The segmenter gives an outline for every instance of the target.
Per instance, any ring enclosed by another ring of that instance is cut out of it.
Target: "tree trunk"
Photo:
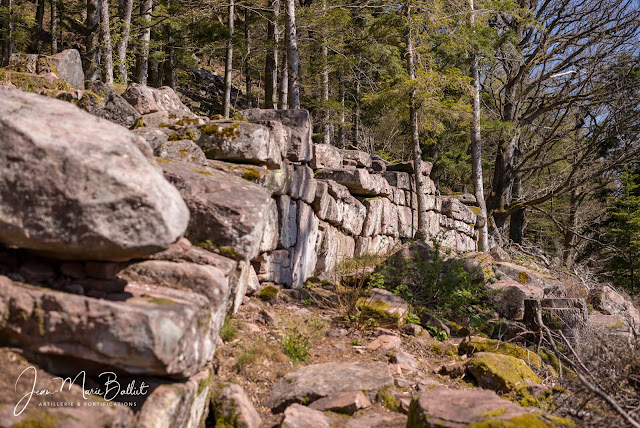
[[[282,53],[282,57],[280,71],[279,84],[278,107],[281,109],[288,109],[288,90],[289,86],[288,73],[288,59],[286,49]]]
[[[512,213],[510,217],[509,237],[510,241],[518,244],[522,244],[524,222],[525,218],[525,208],[523,207]],[[512,186],[511,201],[516,201],[520,198],[521,192],[521,180],[520,176],[516,176],[513,180]]]
[[[473,105],[471,142],[472,166],[472,179],[474,187],[474,191],[480,210],[480,215],[485,218],[484,226],[479,231],[479,236],[478,245],[480,251],[488,251],[488,225],[487,212],[484,194],[482,160],[482,145],[480,123],[480,82],[477,56],[473,53],[471,63],[471,73],[473,81],[474,94]],[[471,12],[470,18],[471,26],[475,26],[475,17],[474,0],[469,0]]]
[[[245,91],[249,104],[249,108],[253,108],[252,95],[251,64],[250,66],[251,47],[249,29],[249,20],[250,16],[248,8],[244,8],[244,27],[245,49],[245,59],[244,63],[245,79]]]
[[[294,109],[300,109],[300,104],[299,83],[298,76],[299,60],[298,56],[297,37],[295,19],[295,0],[286,0],[286,31],[288,38],[287,48],[288,66],[289,96],[289,108]]]
[[[340,125],[338,138],[339,142],[339,147],[345,150],[346,142],[346,131],[345,127],[346,123],[345,112],[345,91],[344,72],[344,68],[341,66],[339,74],[339,101],[341,106],[340,113]]]
[[[324,31],[321,40],[322,46],[321,50],[322,56],[322,101],[323,106],[322,131],[323,135],[322,142],[325,144],[331,144],[330,131],[330,115],[328,103],[329,103],[329,76],[328,53],[327,39]],[[322,5],[323,15],[326,15],[327,11],[327,0],[323,0]]]
[[[3,0],[2,4],[8,10],[7,17],[7,27],[3,40],[3,45],[2,49],[3,59],[2,66],[8,66],[10,57],[14,50],[14,31],[15,25],[14,21],[13,0]]]
[[[35,19],[37,24],[36,45],[36,51],[39,55],[43,53],[44,39],[45,34],[44,29],[44,20],[46,0],[38,0],[37,2],[36,15]]]
[[[414,88],[410,94],[409,105],[410,115],[411,137],[413,149],[414,165],[414,172],[416,187],[418,211],[418,226],[415,238],[419,240],[425,240],[429,238],[427,234],[428,227],[426,219],[426,202],[422,170],[422,153],[420,145],[419,136],[417,110],[417,89]],[[406,45],[406,51],[408,72],[410,79],[415,81],[416,77],[414,54],[412,22],[409,2],[405,3],[407,22]]]
[[[145,27],[140,38],[140,45],[137,53],[135,79],[140,85],[147,85],[148,77],[149,57],[151,34],[151,18],[153,7],[153,0],[141,0],[140,5],[140,15],[142,16]]]
[[[122,21],[122,30],[120,39],[117,45],[117,50],[118,62],[117,66],[119,83],[126,85],[128,82],[128,73],[126,61],[127,50],[130,36],[131,19],[133,7],[133,0],[120,0],[119,5],[119,16]]]
[[[161,74],[159,69],[160,65],[158,60],[156,57],[152,57],[149,61],[148,81],[148,85],[155,87],[161,86]]]
[[[167,41],[165,50],[166,52],[166,59],[164,63],[163,76],[164,74],[164,80],[163,84],[172,88],[175,89],[175,55],[173,43],[174,39],[173,38],[171,26],[168,23],[165,28],[167,36]],[[170,15],[171,4],[171,0],[167,0],[167,9]]]
[[[576,188],[570,192],[569,213],[565,223],[568,227],[563,232],[563,251],[562,255],[563,259],[563,265],[568,269],[572,269],[575,256],[575,252],[576,236],[574,232],[577,228],[577,212],[579,205],[579,201]]]
[[[103,66],[104,82],[108,84],[113,84],[114,80],[113,75],[113,59],[111,42],[110,29],[109,4],[109,0],[100,0],[101,42]]]
[[[231,88],[232,85],[231,80],[233,53],[234,18],[235,11],[234,10],[234,0],[230,0],[228,8],[228,24],[229,38],[227,43],[225,67],[223,104],[223,116],[228,119],[230,114]]]
[[[353,139],[352,143],[355,148],[357,148],[360,141],[360,118],[361,114],[360,107],[360,93],[361,87],[360,80],[356,75],[355,100],[353,116]]]
[[[264,81],[265,97],[264,108],[269,109],[278,108],[277,92],[278,74],[278,46],[279,40],[278,21],[280,5],[280,0],[271,0],[271,7],[273,11],[272,21],[269,21],[268,26],[267,38],[269,44],[266,55]]]
[[[51,20],[50,24],[51,40],[51,54],[54,55],[58,52],[58,37],[57,33],[58,29],[57,23],[58,25],[57,6],[57,0],[50,0],[50,16]]]
[[[86,33],[85,44],[86,49],[85,54],[83,67],[85,72],[85,79],[88,83],[100,79],[99,70],[99,0],[87,0],[87,11],[85,23],[85,29]]]

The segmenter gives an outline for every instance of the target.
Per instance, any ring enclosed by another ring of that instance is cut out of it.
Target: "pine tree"
[[[610,263],[614,283],[627,289],[633,294],[638,291],[640,283],[640,276],[638,272],[640,261],[640,163],[629,167],[620,175],[620,187],[618,195],[614,199],[610,211],[612,218],[609,228],[614,238],[614,244],[618,250],[617,254],[613,257]]]

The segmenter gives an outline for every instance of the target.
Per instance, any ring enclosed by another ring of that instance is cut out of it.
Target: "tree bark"
[[[273,11],[272,20],[268,24],[267,38],[269,44],[266,55],[264,81],[265,97],[264,108],[269,109],[278,108],[277,92],[278,74],[278,46],[279,40],[278,21],[280,5],[280,0],[271,0],[271,7]]]
[[[43,53],[44,39],[45,34],[44,29],[44,20],[46,0],[38,0],[37,2],[36,15],[35,19],[37,24],[36,45],[36,51],[39,55]]]
[[[327,39],[325,33],[323,32],[321,40],[322,46],[321,50],[322,56],[322,97],[323,107],[322,130],[323,135],[322,142],[325,144],[331,144],[330,125],[330,114],[328,105],[329,99],[329,77],[328,52]],[[322,0],[322,7],[323,15],[326,15],[327,11],[327,0]]]
[[[163,84],[172,88],[175,89],[175,52],[173,44],[174,41],[171,27],[168,23],[166,26],[167,41],[166,48],[166,59],[164,63],[164,80]],[[167,0],[167,10],[170,11],[171,5],[171,0]]]
[[[289,104],[288,103],[288,90],[289,86],[288,73],[288,59],[286,49],[282,53],[282,57],[280,71],[279,84],[278,107],[281,109],[287,109]]]
[[[230,0],[228,8],[228,24],[229,38],[227,43],[225,67],[223,104],[223,116],[228,119],[230,114],[231,88],[231,75],[232,71],[233,49],[234,21],[235,7],[234,0]]]
[[[485,218],[484,226],[479,231],[479,238],[478,242],[479,250],[485,252],[489,250],[488,237],[488,225],[487,210],[484,195],[482,160],[482,146],[480,122],[480,85],[478,63],[477,56],[473,52],[471,62],[471,72],[473,83],[474,93],[472,119],[471,147],[472,161],[472,179],[474,188],[474,192],[480,209],[480,215]],[[474,0],[469,0],[471,12],[470,21],[472,28],[475,24],[475,15]]]
[[[85,29],[86,33],[85,42],[85,54],[83,67],[85,72],[85,79],[88,83],[100,79],[99,68],[99,9],[99,0],[87,0],[86,7],[87,11],[85,23]]]
[[[57,33],[58,29],[57,3],[57,0],[50,0],[50,17],[51,47],[51,54],[54,55],[58,52],[58,37]]]
[[[573,232],[577,230],[577,212],[579,205],[579,198],[577,194],[577,190],[574,188],[570,194],[569,211],[566,221],[567,228],[564,229],[563,234],[563,264],[567,269],[571,269],[573,266],[575,255],[576,234]]]
[[[294,109],[300,109],[299,79],[298,72],[299,64],[296,27],[295,18],[295,0],[286,0],[286,30],[288,38],[287,48],[288,66],[289,96],[289,108]]]
[[[522,244],[524,222],[525,218],[525,208],[523,207],[511,214],[510,218],[509,237],[510,241],[518,244]],[[511,201],[516,201],[520,198],[521,192],[521,176],[517,176],[513,179],[512,188]]]
[[[130,35],[131,19],[133,7],[133,0],[120,0],[119,5],[119,16],[123,23],[123,25],[120,39],[117,45],[117,50],[118,62],[117,66],[119,83],[126,85],[128,82],[128,73],[126,59],[129,40]]]
[[[339,101],[341,106],[340,113],[340,124],[338,137],[339,143],[339,147],[345,150],[346,142],[346,132],[345,125],[346,127],[345,106],[345,92],[344,71],[344,67],[341,67],[339,73]]]
[[[426,202],[422,170],[422,153],[420,145],[417,112],[418,108],[417,103],[417,89],[411,89],[409,103],[411,134],[414,162],[414,172],[416,187],[418,211],[418,225],[415,238],[419,240],[424,240],[428,239],[428,227],[426,219]],[[407,67],[410,79],[415,81],[416,77],[413,34],[411,14],[409,1],[405,4],[407,21],[406,44]]]
[[[139,47],[136,60],[136,65],[135,80],[142,85],[147,85],[148,77],[149,59],[149,55],[151,35],[151,16],[153,8],[153,0],[142,0],[140,4],[140,15],[142,16],[145,27],[141,35]]]
[[[361,114],[360,107],[360,97],[361,85],[360,80],[356,75],[355,98],[353,117],[353,140],[352,142],[353,146],[357,148],[360,141],[360,118]]]
[[[113,63],[113,58],[111,42],[110,29],[109,4],[109,0],[100,0],[100,14],[101,42],[103,66],[103,79],[106,84],[114,84]]]
[[[10,57],[14,50],[14,29],[15,27],[13,11],[13,0],[3,0],[2,4],[6,8],[8,12],[7,17],[6,31],[4,35],[2,52],[3,54],[3,59],[2,66],[8,66]]]
[[[244,27],[245,49],[245,59],[244,63],[245,79],[245,92],[248,100],[249,108],[253,107],[252,97],[251,93],[252,93],[251,66],[250,62],[251,50],[251,41],[249,31],[249,20],[250,16],[249,9],[245,7],[244,12]]]

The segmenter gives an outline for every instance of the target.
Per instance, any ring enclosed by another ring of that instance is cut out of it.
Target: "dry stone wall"
[[[0,242],[0,346],[16,347],[54,374],[75,376],[80,366],[92,376],[107,370],[122,376],[133,376],[155,386],[135,413],[123,408],[112,414],[123,421],[122,426],[156,426],[154,420],[168,421],[166,426],[199,426],[206,414],[209,386],[200,387],[212,374],[211,364],[225,316],[236,311],[247,294],[268,283],[299,288],[309,276],[331,276],[340,261],[369,253],[387,253],[415,234],[417,221],[416,198],[411,163],[391,165],[362,152],[312,144],[309,114],[303,110],[248,110],[241,113],[245,120],[216,120],[197,116],[186,108],[170,88],[153,89],[132,84],[122,96],[97,83],[88,91],[70,89],[38,95],[0,86]],[[476,215],[459,201],[440,197],[429,177],[431,166],[427,163],[421,174],[425,175],[430,237],[457,251],[476,250]],[[71,409],[68,418],[82,420],[82,416]],[[27,412],[16,423],[34,414]]]

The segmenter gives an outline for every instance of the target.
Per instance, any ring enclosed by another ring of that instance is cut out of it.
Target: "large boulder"
[[[177,187],[191,211],[191,218],[186,236],[191,241],[208,247],[232,258],[250,260],[255,258],[258,254],[264,231],[267,212],[271,203],[270,193],[263,188],[244,179],[206,167],[193,167],[186,163],[167,161],[161,164],[167,179]]]
[[[465,339],[458,347],[460,354],[472,355],[481,352],[488,352],[511,356],[523,360],[530,366],[539,369],[542,367],[542,361],[540,356],[531,350],[506,342],[475,336]]]
[[[590,290],[589,297],[589,301],[595,309],[606,315],[616,315],[624,318],[631,327],[636,329],[640,329],[640,312],[634,307],[633,303],[625,298],[611,287],[607,285],[600,285]]]
[[[239,114],[248,121],[254,123],[265,124],[271,121],[278,121],[290,129],[287,150],[287,159],[297,162],[309,162],[313,157],[313,151],[311,139],[312,129],[308,111],[306,110],[279,110],[257,109],[240,110]]]
[[[218,383],[214,389],[211,399],[211,403],[216,419],[216,426],[221,426],[249,428],[261,428],[262,421],[251,400],[241,386],[237,384],[228,383]]]
[[[209,410],[208,403],[212,388],[211,381],[213,369],[209,366],[184,381],[179,381],[171,383],[165,382],[158,382],[158,379],[145,379],[149,387],[150,392],[144,401],[137,414],[136,428],[155,428],[192,427],[204,426]]]
[[[183,262],[179,263],[156,260],[150,260],[130,265],[119,273],[120,277],[130,282],[168,287],[181,290],[185,289],[203,295],[209,299],[211,311],[212,322],[217,330],[221,327],[230,304],[230,290],[233,286],[235,270],[226,272],[214,266]],[[230,259],[228,264],[235,264]]]
[[[207,160],[203,152],[198,145],[195,144],[192,140],[186,139],[180,140],[169,140],[161,144],[157,148],[154,153],[157,157],[184,162],[187,162],[197,164],[206,164]]]
[[[2,344],[19,347],[30,353],[47,355],[56,371],[74,373],[80,366],[89,373],[97,374],[108,368],[130,374],[185,378],[194,375],[213,357],[217,333],[211,321],[211,309],[209,301],[204,297],[189,291],[130,284],[121,292],[101,300],[13,282],[8,277],[0,276],[0,334]]]
[[[311,167],[315,170],[325,168],[341,168],[343,163],[343,158],[341,150],[329,144],[314,144],[314,156],[311,162]]]
[[[389,196],[392,192],[391,188],[386,180],[381,175],[370,175],[366,169],[331,169],[328,168],[317,171],[316,178],[319,179],[332,180],[348,188],[351,193],[355,195],[366,196]]]
[[[499,393],[508,393],[521,390],[532,384],[539,384],[541,379],[520,359],[512,356],[488,352],[480,352],[475,354],[467,361],[466,366],[469,372],[476,380],[480,387],[493,390]]]
[[[357,150],[339,150],[342,155],[343,159],[355,161],[357,167],[368,168],[372,166],[372,158],[368,153]]]
[[[318,399],[343,392],[356,391],[362,391],[374,396],[380,388],[394,385],[388,365],[382,362],[353,362],[341,361],[310,365],[289,373],[280,379],[273,388],[267,404],[274,412],[281,412],[291,403],[312,402]]]
[[[138,111],[134,108],[112,88],[108,85],[100,81],[95,81],[88,84],[88,89],[77,103],[79,107],[95,116],[105,119],[123,126],[129,129],[133,129],[142,123],[142,117]]]
[[[189,218],[189,212],[179,193],[163,178],[161,173],[138,147],[150,149],[146,143],[124,128],[86,113],[69,103],[15,90],[0,88],[0,169],[0,242],[41,252],[56,258],[120,261],[144,256],[165,249],[184,234]]]
[[[128,102],[141,114],[143,115],[160,111],[169,111],[174,110],[191,111],[181,101],[173,89],[166,86],[158,88],[154,88],[132,82],[122,96]]]
[[[282,139],[277,140],[271,137],[269,128],[258,124],[234,121],[214,121],[200,127],[202,132],[197,144],[203,149],[207,158],[227,161],[265,165],[273,169],[281,169],[283,156],[286,155],[286,142]]]
[[[85,78],[82,66],[82,62],[80,54],[77,49],[68,49],[51,56],[45,58],[57,68],[54,72],[59,78],[63,79],[73,87],[77,89],[84,89],[85,82]]]
[[[484,427],[556,427],[569,427],[574,426],[573,421],[549,416],[539,412],[533,412],[505,399],[501,398],[493,392],[484,390],[450,389],[443,387],[437,387],[424,392],[414,398],[410,408],[406,428],[427,428],[431,427],[454,428],[461,428],[473,426]]]
[[[494,301],[497,310],[500,316],[510,320],[521,320],[524,316],[524,299],[541,299],[544,295],[543,289],[513,281],[500,280],[496,282],[487,282],[485,287],[492,292],[490,296],[491,300]]]

